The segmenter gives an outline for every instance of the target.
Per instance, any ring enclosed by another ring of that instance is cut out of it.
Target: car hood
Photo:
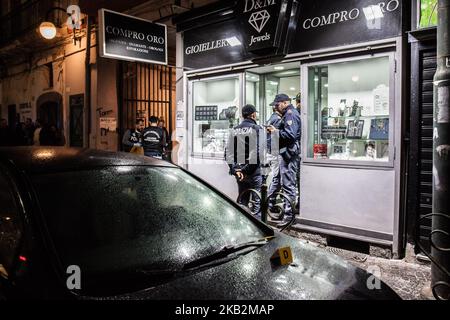
[[[278,233],[275,239],[262,247],[238,258],[214,267],[178,278],[168,283],[131,294],[109,297],[113,299],[124,299],[201,300],[305,300],[377,299],[399,299],[398,295],[380,280],[378,288],[369,289],[368,283],[376,286],[378,279],[361,269],[351,265],[338,256],[300,240]],[[270,262],[270,258],[278,248],[291,247],[294,262],[290,265],[274,267]]]

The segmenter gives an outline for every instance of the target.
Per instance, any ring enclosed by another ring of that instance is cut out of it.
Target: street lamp
[[[52,22],[46,21],[40,24],[39,30],[42,37],[49,40],[53,39],[56,37],[57,31],[55,26]]]
[[[68,14],[66,10],[62,8],[58,7],[52,7],[47,11],[45,21],[40,24],[39,31],[42,37],[46,39],[51,40],[55,38],[57,34],[57,28],[54,23],[50,21],[50,14],[54,11],[62,11],[66,14]]]

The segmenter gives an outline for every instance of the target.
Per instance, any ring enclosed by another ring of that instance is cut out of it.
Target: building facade
[[[137,118],[143,118],[147,124],[149,116],[154,115],[164,120],[170,133],[174,125],[175,77],[175,30],[171,23],[171,16],[206,2],[204,1],[146,1],[140,0],[126,1],[60,1],[41,0],[37,1],[2,1],[1,11],[0,70],[0,117],[7,119],[9,125],[13,128],[20,122],[25,122],[27,118],[56,126],[65,136],[65,146],[86,147],[118,152],[122,149],[121,138],[126,129],[133,127]],[[159,65],[99,57],[99,27],[98,10],[104,8],[167,25],[167,37],[168,65]],[[40,33],[39,25],[45,21],[50,21],[56,25],[56,37],[51,40],[44,39]],[[67,9],[74,5],[79,7],[80,30],[69,28]]]
[[[388,246],[397,258],[404,253],[404,233],[406,220],[403,199],[405,164],[405,110],[409,104],[407,31],[409,27],[409,3],[397,0],[387,1],[360,0],[356,1],[262,1],[255,7],[255,2],[243,0],[210,5],[209,16],[200,11],[192,11],[177,18],[177,69],[184,81],[177,86],[177,112],[184,117],[184,123],[180,122],[176,133],[183,142],[181,165],[232,197],[237,199],[237,186],[234,178],[229,175],[223,156],[227,130],[240,121],[240,107],[250,102],[258,107],[260,124],[266,122],[272,113],[270,105],[276,93],[283,92],[294,98],[300,92],[302,97],[302,156],[300,186],[299,190],[301,207],[298,223],[301,229]]]

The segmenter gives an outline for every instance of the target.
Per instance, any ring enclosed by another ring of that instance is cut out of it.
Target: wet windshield
[[[50,174],[35,176],[33,180],[54,243],[64,268],[70,265],[79,265],[83,276],[82,283],[86,286],[97,289],[112,281],[107,279],[113,275],[116,289],[121,274],[132,275],[139,284],[135,289],[145,285],[137,270],[181,270],[183,265],[228,246],[255,240],[267,236],[261,228],[226,200],[178,168],[146,167],[114,167],[105,169]],[[124,284],[130,285],[132,278],[123,276]]]

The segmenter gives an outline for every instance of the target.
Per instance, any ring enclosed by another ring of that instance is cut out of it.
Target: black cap
[[[274,102],[271,103],[270,106],[274,106],[281,102],[288,101],[292,100],[291,99],[288,95],[284,94],[280,94],[276,95]]]
[[[254,108],[256,107],[250,104],[248,104],[246,105],[242,108],[242,113],[243,117],[246,117],[258,111],[256,110],[258,109]]]

